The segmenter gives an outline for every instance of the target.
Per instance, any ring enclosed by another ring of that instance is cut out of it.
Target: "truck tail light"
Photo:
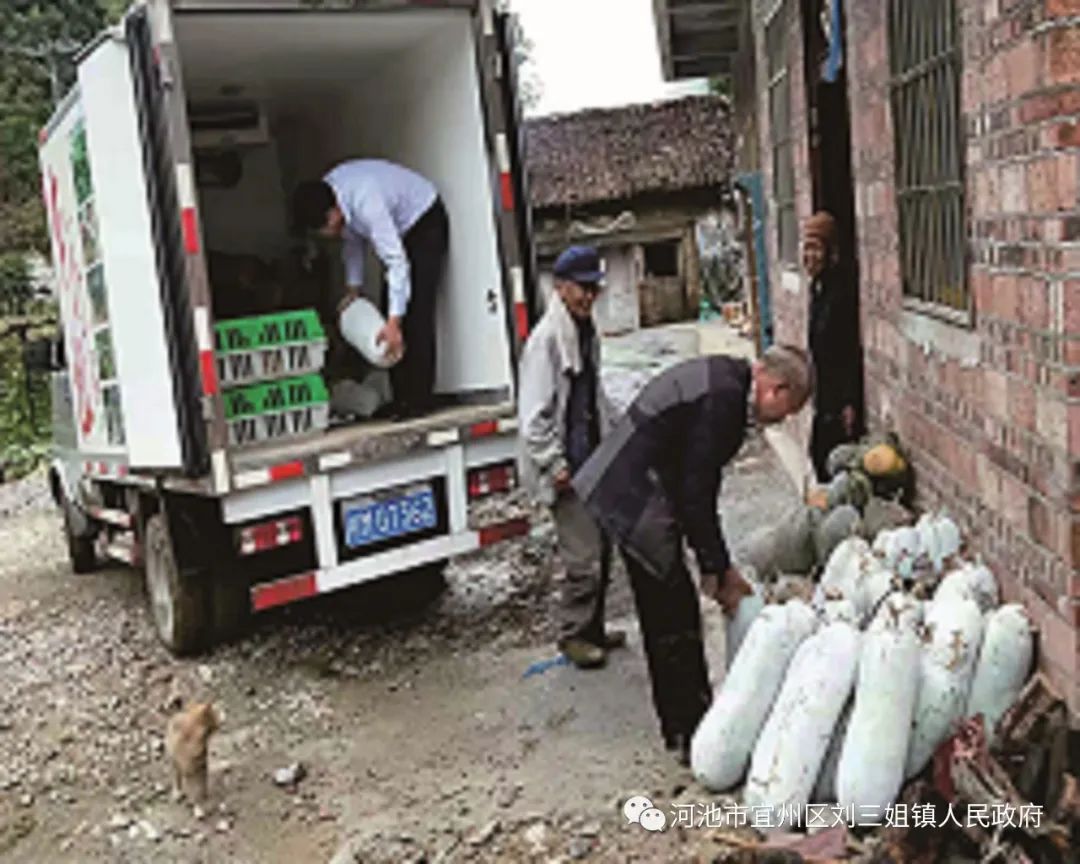
[[[514,462],[508,462],[503,464],[474,469],[468,471],[468,498],[473,499],[481,498],[490,495],[509,491],[516,487],[516,468]]]
[[[267,550],[279,548],[300,542],[304,534],[303,523],[300,517],[295,516],[282,519],[278,519],[241,528],[237,532],[238,554],[245,556],[253,555]]]

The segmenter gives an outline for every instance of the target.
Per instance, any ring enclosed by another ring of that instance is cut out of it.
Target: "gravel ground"
[[[631,861],[713,860],[721,848],[708,832],[671,831],[651,836],[621,818],[621,801],[646,793],[660,806],[675,799],[710,800],[660,747],[626,579],[615,573],[608,617],[630,631],[629,650],[614,653],[606,670],[586,674],[559,664],[527,676],[534,664],[554,659],[550,607],[559,572],[551,553],[552,525],[536,513],[532,535],[453,563],[447,592],[426,609],[405,612],[370,589],[345,592],[263,616],[244,639],[192,660],[174,660],[155,641],[145,610],[141,576],[115,567],[82,577],[72,575],[42,474],[0,490],[0,669],[0,862],[242,862],[343,861]],[[162,746],[165,721],[180,703],[192,698],[210,698],[225,713],[222,728],[211,744],[209,811],[200,817],[170,796]],[[728,473],[721,502],[726,530],[737,553],[741,536],[788,505],[794,493],[765,443],[755,437]],[[713,607],[704,613],[713,672],[721,670],[723,623]],[[295,787],[276,787],[272,773],[299,761],[307,774]],[[643,373],[624,392],[648,379]]]

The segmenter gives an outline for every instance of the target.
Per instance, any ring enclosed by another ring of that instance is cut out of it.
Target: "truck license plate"
[[[430,530],[437,526],[437,511],[434,493],[430,484],[420,484],[379,496],[366,496],[352,500],[344,505],[343,514],[345,541],[348,547],[354,549],[382,541]]]

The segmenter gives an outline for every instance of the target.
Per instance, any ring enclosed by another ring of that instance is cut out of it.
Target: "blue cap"
[[[571,281],[580,284],[592,284],[599,283],[605,278],[600,255],[594,247],[578,245],[568,248],[560,254],[554,265],[553,271],[555,278]]]

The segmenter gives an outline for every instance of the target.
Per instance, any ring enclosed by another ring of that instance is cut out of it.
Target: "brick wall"
[[[1074,713],[1080,713],[1077,627],[1080,622],[1080,357],[1080,201],[1080,21],[1080,0],[960,0],[964,69],[961,98],[967,136],[969,287],[975,297],[975,326],[970,329],[930,321],[903,308],[898,257],[892,123],[888,106],[888,58],[884,2],[865,0],[848,4],[855,161],[868,399],[874,421],[893,424],[915,451],[922,505],[945,505],[964,522],[984,558],[1003,581],[1007,599],[1023,601],[1040,627],[1042,663],[1070,698]]]
[[[1080,713],[1080,319],[1080,0],[958,0],[963,40],[962,108],[967,139],[966,190],[970,290],[975,298],[975,324],[968,329],[907,310],[902,299],[894,170],[894,136],[889,102],[886,3],[881,0],[847,0],[847,39],[868,409],[873,423],[892,426],[913,450],[921,507],[946,506],[974,539],[975,549],[1001,578],[1007,599],[1024,601],[1041,631],[1041,662]],[[784,290],[773,236],[770,247],[778,338],[805,338],[805,285],[796,293]],[[810,184],[804,143],[796,165],[801,216],[809,210]],[[806,139],[800,56],[791,69],[800,139]],[[759,85],[759,117],[767,118],[764,84]],[[762,130],[762,154],[768,154],[768,128]]]
[[[769,127],[768,64],[765,49],[765,27],[770,13],[779,14],[780,5],[773,0],[755,0],[755,40],[758,92],[756,105],[761,167],[769,206],[766,245],[769,261],[769,279],[775,342],[805,345],[808,314],[808,294],[798,266],[779,259],[773,190],[771,132]],[[800,0],[783,0],[789,7],[790,27],[786,35],[785,46],[787,53],[788,85],[791,89],[791,113],[796,183],[796,212],[800,223],[812,213],[813,192],[808,177],[810,153],[805,90],[804,62],[800,21]],[[789,432],[805,442],[809,437],[811,416],[808,411],[786,422]]]

